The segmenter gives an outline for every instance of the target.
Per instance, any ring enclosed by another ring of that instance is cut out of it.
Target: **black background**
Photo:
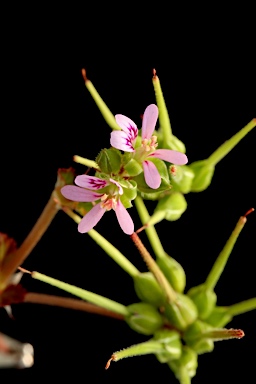
[[[156,68],[162,87],[174,132],[186,145],[189,162],[206,158],[220,145],[255,117],[255,33],[248,22],[242,16],[227,26],[225,18],[199,24],[191,22],[171,30],[158,27],[152,32],[141,27],[141,34],[129,34],[124,38],[120,31],[134,32],[136,22],[114,24],[113,35],[108,34],[108,21],[102,26],[101,19],[85,29],[72,29],[76,19],[51,18],[49,14],[39,26],[37,17],[33,22],[16,25],[14,19],[3,35],[1,139],[1,212],[0,229],[21,244],[46,204],[56,181],[56,169],[72,167],[82,171],[71,159],[75,154],[94,159],[101,148],[109,146],[110,130],[84,85],[80,68],[86,68],[88,76],[113,113],[120,113],[130,117],[139,125],[140,117],[147,105],[155,102],[151,69]],[[125,381],[175,382],[172,372],[165,366],[161,366],[153,356],[137,357],[113,363],[107,372],[103,367],[113,352],[145,340],[145,336],[133,333],[124,322],[81,312],[32,304],[13,306],[14,321],[8,318],[4,310],[0,310],[0,331],[32,344],[35,350],[35,365],[28,370],[0,370],[0,377],[12,382],[29,383],[41,379],[62,381],[68,378],[89,383],[117,383]],[[182,264],[187,274],[187,289],[203,282],[240,216],[255,205],[255,131],[251,131],[232,152],[217,165],[212,184],[206,191],[187,195],[188,209],[178,221],[157,223],[156,228],[167,252]],[[100,294],[127,305],[137,301],[131,278],[119,267],[86,235],[78,234],[76,225],[63,212],[59,212],[46,233],[23,265],[27,269],[37,271]],[[193,383],[214,382],[250,381],[254,374],[254,358],[256,351],[256,310],[233,319],[228,327],[244,329],[244,339],[216,343],[214,352],[199,356],[199,368]],[[228,305],[256,296],[255,279],[255,213],[252,213],[239,238],[217,287],[218,305]],[[142,271],[147,269],[129,238],[121,232],[112,211],[102,218],[96,229],[117,247]],[[22,283],[28,290],[65,296],[63,292],[25,276]],[[137,228],[141,226],[134,207],[129,210]],[[76,21],[82,27],[90,18]],[[148,245],[146,237],[142,232],[141,239]],[[100,34],[94,33],[97,24]]]

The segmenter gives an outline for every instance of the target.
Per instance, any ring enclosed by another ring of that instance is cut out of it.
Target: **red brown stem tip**
[[[83,68],[81,71],[84,81],[87,81],[86,72],[87,71]]]

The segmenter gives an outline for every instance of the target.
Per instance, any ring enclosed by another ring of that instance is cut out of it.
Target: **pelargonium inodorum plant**
[[[228,326],[233,317],[256,308],[256,297],[227,306],[218,306],[215,288],[241,231],[254,207],[249,207],[240,217],[207,276],[202,277],[201,284],[186,288],[186,274],[181,264],[167,253],[155,228],[159,222],[176,222],[188,208],[186,197],[190,192],[200,193],[206,190],[212,181],[216,165],[256,126],[255,118],[204,160],[190,162],[184,143],[173,135],[167,109],[158,76],[154,69],[152,81],[156,99],[145,108],[141,123],[121,114],[113,115],[96,90],[83,68],[82,73],[85,85],[111,130],[109,139],[104,148],[96,148],[95,159],[88,159],[78,155],[74,156],[73,161],[85,170],[78,175],[73,167],[58,169],[56,183],[46,206],[29,234],[20,246],[8,234],[0,233],[0,304],[12,318],[12,305],[19,303],[40,303],[76,309],[123,320],[134,331],[144,336],[142,342],[128,346],[121,346],[120,351],[109,351],[109,358],[106,362],[105,369],[114,369],[112,363],[128,357],[154,355],[159,364],[165,364],[170,370],[170,378],[182,384],[189,384],[196,373],[201,354],[212,352],[217,341],[242,338],[245,331]],[[24,262],[48,228],[58,211],[65,212],[67,220],[73,220],[77,228],[77,236],[89,235],[104,252],[109,256],[132,278],[137,300],[127,305],[35,271],[29,271],[22,266]],[[0,367],[24,368],[33,366],[33,345],[24,344],[0,332]],[[107,222],[111,209],[116,215],[116,231],[134,243],[137,252],[144,262],[146,271],[141,271],[116,247],[96,230],[100,220]],[[33,278],[73,295],[69,297],[30,293],[23,285],[21,279],[24,274],[28,274]],[[129,212],[131,207],[136,208],[141,224],[140,228],[135,228],[133,215]],[[149,251],[140,238],[144,230],[153,251]],[[147,206],[149,201],[154,204],[154,211],[150,215]]]

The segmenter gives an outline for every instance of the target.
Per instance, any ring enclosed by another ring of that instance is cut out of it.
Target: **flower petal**
[[[150,139],[152,135],[155,128],[158,117],[158,108],[155,104],[151,104],[146,108],[143,116],[142,125],[142,129],[141,133],[142,135],[142,139]]]
[[[120,226],[124,233],[131,235],[134,231],[134,224],[131,218],[131,217],[119,199],[117,202],[117,204],[115,210],[116,216]]]
[[[83,217],[78,226],[78,231],[81,233],[85,233],[92,229],[99,221],[102,217],[106,211],[106,210],[104,207],[103,209],[100,203],[96,205]]]
[[[80,187],[87,188],[85,189],[97,190],[105,187],[108,183],[107,181],[94,176],[82,175],[80,175],[75,178],[75,183]]]
[[[160,186],[161,182],[161,178],[157,169],[157,168],[153,162],[149,161],[145,161],[142,163],[143,167],[145,180],[148,186],[153,189],[157,189]]]
[[[62,186],[61,191],[62,195],[66,198],[73,201],[82,202],[90,202],[98,200],[104,194],[100,194],[92,191],[86,190],[80,187],[71,185],[67,185],[63,187]]]
[[[123,190],[122,186],[118,182],[111,178],[110,177],[109,181],[114,184],[118,187],[119,195],[122,195],[123,194]]]
[[[124,132],[128,133],[132,131],[134,132],[134,136],[137,137],[138,131],[138,129],[136,125],[132,120],[125,116],[121,114],[116,114],[115,117],[117,124],[121,127]]]
[[[138,135],[138,129],[136,125],[132,120],[125,116],[120,114],[115,116],[116,120],[118,124],[122,129],[121,131],[113,131],[111,134],[110,142],[111,146],[120,150],[122,150],[126,152],[134,152],[134,144],[136,139]]]
[[[158,149],[149,155],[148,157],[153,157],[158,158],[165,161],[178,165],[183,165],[187,163],[188,161],[188,159],[186,155],[178,151],[165,149]]]

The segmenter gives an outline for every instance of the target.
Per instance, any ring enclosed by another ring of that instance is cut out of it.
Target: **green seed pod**
[[[181,357],[182,349],[182,343],[180,338],[180,334],[177,331],[173,330],[163,329],[159,329],[159,330],[155,332],[153,339],[158,341],[162,343],[164,347],[164,351],[159,352],[155,354],[159,362],[164,363],[165,363],[171,360],[180,358]]]
[[[208,338],[204,338],[203,335],[204,331],[211,330],[213,329],[213,327],[206,323],[199,320],[197,320],[192,324],[190,325],[183,335],[183,338],[187,345],[190,347],[199,354],[210,352],[214,349],[214,342],[213,340]]]
[[[191,192],[199,192],[203,191],[208,188],[208,187],[211,183],[215,168],[212,164],[208,164],[206,160],[201,160],[203,161],[197,161],[189,165],[190,169],[194,172],[194,177],[192,181],[191,190]]]
[[[163,318],[155,307],[147,303],[141,302],[135,303],[130,305],[126,307],[130,314],[124,318],[125,320],[130,327],[135,331],[142,334],[147,335],[153,335],[157,330],[163,326]]]
[[[191,186],[193,181],[194,175],[195,177],[193,170],[188,167],[190,166],[185,165],[179,166],[175,165],[171,165],[169,168],[170,174],[170,179],[174,190],[180,192],[184,194],[189,193],[191,190]]]
[[[191,324],[197,319],[198,314],[197,309],[195,305],[191,299],[187,296],[181,293],[177,293],[176,299],[174,303],[168,303],[165,307],[165,314],[168,319],[173,326],[179,330],[183,331]]]
[[[184,144],[176,137],[172,133],[171,125],[168,112],[161,87],[160,81],[154,69],[154,75],[152,81],[155,93],[156,100],[159,112],[159,121],[160,127],[158,131],[159,133],[159,148],[162,148],[176,150],[185,153],[186,149]]]
[[[216,304],[217,299],[217,295],[215,293],[212,289],[206,289],[205,285],[201,283],[201,285],[191,288],[187,293],[187,294],[193,301],[197,307],[199,317],[204,320],[205,319],[209,316]]]
[[[233,316],[228,314],[227,311],[227,307],[221,306],[216,306],[205,320],[207,323],[215,327],[223,327],[225,326],[232,320]]]
[[[154,214],[156,214],[162,211],[163,212],[165,213],[165,219],[171,221],[173,221],[178,220],[185,211],[187,207],[187,203],[182,193],[177,192],[173,192],[168,196],[166,196],[161,199],[158,203],[154,211],[153,218]]]
[[[135,291],[140,300],[153,305],[159,307],[165,303],[166,302],[166,298],[163,292],[152,273],[150,272],[146,272],[144,273],[140,273],[135,276],[134,277],[134,285]]]
[[[91,81],[87,79],[86,73],[85,69],[82,69],[82,75],[85,81],[85,85],[94,100],[100,111],[103,117],[107,123],[111,128],[115,130],[119,130],[121,129],[116,122],[115,118],[114,116],[105,103],[99,94]]]
[[[182,376],[183,378],[184,376],[184,369],[185,371],[185,375],[189,378],[195,377],[198,364],[198,362],[197,353],[187,346],[183,346],[182,354],[180,358],[176,360],[171,360],[168,364],[171,369],[174,373],[177,379],[180,380]],[[182,381],[183,383],[187,382],[189,383],[188,379],[187,381]]]
[[[186,283],[186,277],[185,272],[182,266],[174,259],[167,254],[164,255],[166,256],[158,257],[157,256],[156,262],[161,269],[167,279],[175,291],[181,293],[184,291]]]
[[[112,174],[116,174],[119,172],[121,165],[121,155],[120,151],[114,148],[106,149],[106,148],[101,150],[96,159],[96,162],[103,173],[111,175]]]
[[[205,190],[210,184],[214,173],[215,167],[219,161],[223,159],[240,141],[247,134],[256,126],[256,119],[254,118],[244,127],[238,132],[229,139],[224,142],[221,146],[210,155],[208,159],[203,160],[194,162],[195,163],[190,164],[190,168],[194,171],[195,177],[193,180],[191,191],[194,192],[199,192]]]

